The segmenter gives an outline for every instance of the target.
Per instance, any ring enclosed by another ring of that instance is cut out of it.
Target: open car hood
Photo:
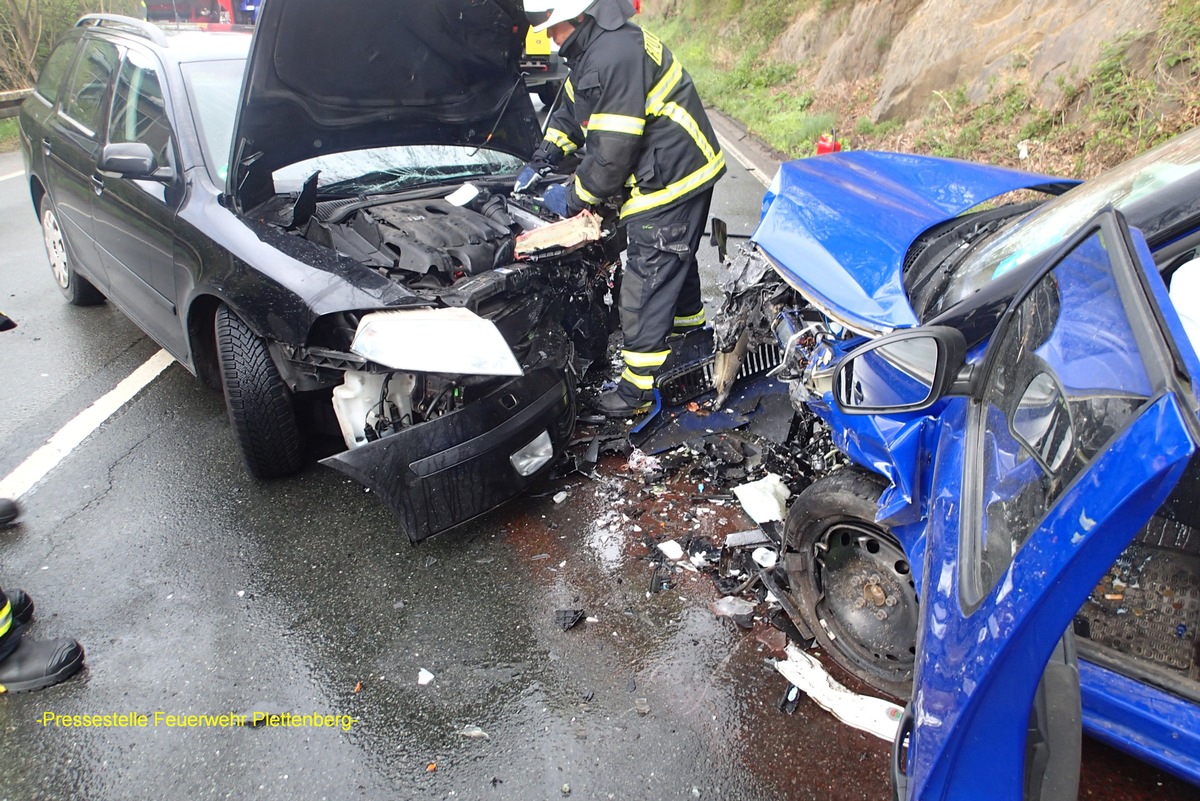
[[[537,143],[537,119],[517,67],[528,25],[519,0],[336,0],[283,0],[263,4],[253,37],[234,134],[228,189],[241,209],[251,208],[273,194],[272,171],[309,158],[365,148],[404,145],[485,146],[527,158]]]
[[[905,254],[923,231],[994,197],[1019,189],[1038,189],[1058,194],[1078,181],[947,159],[893,153],[860,151],[824,155],[783,163],[764,197],[760,224],[753,238],[784,278],[836,320],[870,334],[918,324],[902,281]]]

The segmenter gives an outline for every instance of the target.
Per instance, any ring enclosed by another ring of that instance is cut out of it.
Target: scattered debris
[[[489,734],[476,725],[468,725],[456,732],[461,736],[469,739],[482,740],[490,740]]]
[[[418,684],[422,686],[427,685],[434,680],[434,674],[424,668],[420,668],[418,675]]]
[[[790,683],[786,688],[779,704],[780,711],[785,714],[793,714],[798,707],[800,702],[804,695],[799,688]]]
[[[429,773],[436,772],[437,768],[437,764],[434,762],[429,762],[425,770]]]
[[[775,567],[778,557],[776,551],[770,548],[764,547],[759,547],[752,552],[751,556],[755,563],[764,568],[769,570]]]
[[[559,491],[553,496],[553,500],[555,504],[561,504],[566,500],[569,495],[568,491]]]
[[[563,796],[570,796],[571,792],[570,784],[564,783],[561,788],[561,792]]]
[[[775,663],[776,669],[790,682],[814,700],[819,706],[832,714],[841,722],[890,742],[894,740],[900,718],[903,712],[902,708],[881,699],[855,693],[840,684],[831,677],[817,659],[790,644],[787,649],[788,658]]]
[[[734,596],[725,596],[715,601],[709,602],[708,607],[718,616],[738,617],[752,615],[756,607],[756,604]]]
[[[728,535],[725,540],[725,548],[737,548],[755,546],[769,543],[770,541],[761,529],[751,529],[743,531],[735,532]]]
[[[636,698],[634,702],[634,706],[638,714],[644,716],[649,714],[650,710],[650,706],[647,698]]]
[[[556,611],[555,616],[555,620],[558,626],[564,631],[571,629],[583,620],[585,616],[585,611],[581,609],[561,609]]]
[[[791,492],[778,474],[769,473],[762,479],[734,487],[733,492],[751,519],[760,524],[770,521],[785,520],[786,510],[785,503]]]
[[[677,561],[683,559],[684,555],[684,551],[681,545],[677,541],[671,540],[657,543],[657,547],[670,561]]]
[[[662,472],[663,467],[661,461],[656,457],[648,455],[638,448],[634,448],[630,454],[627,463],[628,469],[632,472],[643,474],[650,474]]]
[[[362,691],[363,685],[361,681],[358,681],[355,686],[353,690],[354,693],[358,693]]]

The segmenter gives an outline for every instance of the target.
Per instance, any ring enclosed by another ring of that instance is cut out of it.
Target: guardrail
[[[17,116],[19,108],[23,100],[31,94],[33,90],[29,89],[23,89],[0,92],[0,119],[8,118]]]

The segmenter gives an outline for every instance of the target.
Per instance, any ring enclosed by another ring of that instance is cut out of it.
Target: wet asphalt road
[[[860,799],[888,797],[887,744],[839,724],[809,703],[787,717],[775,708],[785,682],[765,661],[772,655],[753,635],[727,626],[703,606],[714,594],[708,580],[684,574],[675,590],[648,596],[645,535],[722,534],[749,525],[738,508],[691,503],[694,486],[676,486],[664,497],[649,497],[614,461],[605,464],[598,482],[579,477],[561,484],[571,495],[560,505],[547,496],[521,499],[482,520],[413,548],[397,534],[390,514],[359,486],[316,464],[289,480],[259,484],[244,473],[219,398],[175,364],[103,425],[25,497],[23,524],[0,533],[0,585],[26,588],[39,603],[31,637],[78,636],[88,651],[82,676],[43,693],[0,698],[0,799],[249,798],[581,798]],[[21,328],[0,338],[0,476],[5,476],[62,425],[158,350],[114,307],[70,308],[54,289],[23,180],[0,180],[0,305]],[[1082,797],[1121,798],[1152,790],[1157,798],[1194,797],[1194,790],[1089,744],[1104,773]],[[349,727],[172,727],[154,714],[250,714],[253,710],[351,716]],[[732,159],[713,206],[732,232],[748,232],[755,221],[763,186]],[[145,714],[147,726],[76,729],[42,724],[47,715]],[[555,626],[554,611],[579,607],[594,619],[564,633]],[[19,155],[0,155],[0,177],[20,169]],[[462,735],[468,725],[488,733],[487,740]],[[422,668],[435,676],[428,685],[417,684]]]

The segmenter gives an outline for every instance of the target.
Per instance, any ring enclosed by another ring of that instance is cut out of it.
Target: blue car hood
[[[1077,181],[948,159],[882,152],[857,151],[824,155],[783,163],[764,197],[761,220],[753,239],[785,278],[832,318],[867,334],[918,325],[902,281],[903,258],[920,233],[987,200],[1017,189],[1038,189],[1058,193]]]

